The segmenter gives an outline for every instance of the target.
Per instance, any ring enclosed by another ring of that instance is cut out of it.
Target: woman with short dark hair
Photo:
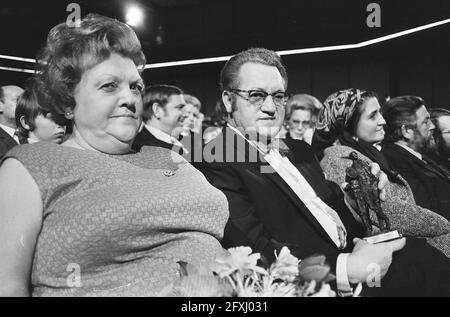
[[[20,144],[33,143],[40,141],[46,141],[59,144],[63,142],[66,130],[65,121],[61,115],[59,118],[53,116],[50,112],[39,105],[37,93],[38,88],[34,80],[30,80],[27,84],[27,86],[22,94],[18,99],[15,113],[15,117],[17,128],[17,132]]]

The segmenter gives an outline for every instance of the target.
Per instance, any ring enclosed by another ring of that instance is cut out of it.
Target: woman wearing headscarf
[[[382,202],[382,210],[389,218],[392,230],[397,230],[405,236],[424,237],[432,245],[450,257],[450,224],[448,220],[437,214],[416,204],[408,183],[390,167],[380,150],[380,144],[384,138],[384,128],[385,122],[380,112],[380,106],[375,93],[356,89],[346,89],[332,94],[325,100],[323,109],[319,115],[316,132],[313,138],[313,146],[318,152],[323,151],[323,158],[320,164],[328,178],[334,182],[341,183],[345,182],[346,169],[352,165],[352,161],[348,158],[351,152],[356,152],[359,158],[370,163],[375,162],[379,164],[381,169],[387,174],[389,181],[386,201]]]

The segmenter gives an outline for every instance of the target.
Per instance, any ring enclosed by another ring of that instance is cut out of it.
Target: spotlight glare
[[[126,23],[130,25],[131,26],[137,27],[142,24],[143,18],[143,13],[141,9],[140,8],[136,6],[132,6],[127,9],[126,18]]]

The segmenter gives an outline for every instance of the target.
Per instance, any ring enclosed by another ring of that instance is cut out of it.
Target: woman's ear
[[[29,131],[31,131],[31,127],[26,123],[25,118],[26,117],[22,116],[20,118],[20,123],[23,128]]]
[[[233,107],[232,104],[232,99],[230,94],[231,93],[227,91],[223,91],[222,94],[222,101],[224,105],[227,112],[227,113],[231,114],[232,112]]]

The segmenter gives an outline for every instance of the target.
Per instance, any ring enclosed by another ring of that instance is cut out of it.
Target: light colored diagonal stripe
[[[307,48],[277,51],[278,54],[282,56],[286,55],[290,55],[312,53],[332,51],[354,49],[365,47],[404,36],[450,23],[450,19],[446,19],[414,28],[373,39],[354,44],[350,44],[330,46],[311,48]],[[145,65],[145,69],[150,69],[170,67],[188,65],[203,64],[207,63],[222,62],[226,61],[233,56],[222,56],[220,57],[216,57],[196,59],[149,64]],[[21,61],[35,63],[34,59],[25,58],[5,55],[0,55],[0,59],[5,59]],[[0,67],[1,70],[7,70],[23,72],[34,73],[34,70],[13,68],[7,67]]]

